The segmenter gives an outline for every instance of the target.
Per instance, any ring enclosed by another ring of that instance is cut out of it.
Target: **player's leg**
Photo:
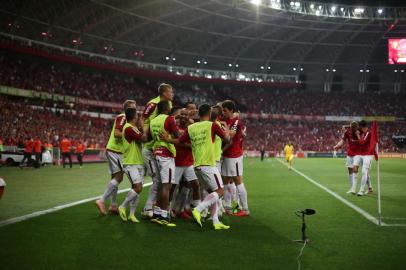
[[[69,159],[69,165],[71,169],[72,167],[72,161],[71,154],[69,153],[67,153],[68,161]]]
[[[119,208],[120,217],[125,221],[127,221],[126,208],[130,203],[130,213],[127,220],[138,223],[138,221],[135,216],[135,211],[139,198],[140,194],[142,190],[144,170],[142,167],[135,165],[132,166],[127,166],[125,169],[125,173],[126,173],[131,184],[131,188],[123,202]]]
[[[122,179],[122,175],[123,175],[121,162],[118,154],[110,152],[111,151],[106,151],[106,155],[109,167],[109,171],[111,175],[111,179],[105,189],[100,199],[96,201],[96,205],[102,215],[106,215],[105,205],[105,201],[109,198],[114,194],[116,196],[118,190],[118,186]],[[112,204],[113,207],[117,208],[117,206]],[[108,210],[113,210],[112,208]]]
[[[66,165],[66,160],[67,156],[66,158],[66,153],[62,153],[62,164],[64,169]]]
[[[222,169],[221,173],[224,184],[224,207],[227,214],[232,214],[232,205],[233,195],[235,194],[235,190],[234,189],[235,185],[232,179],[233,174],[236,175],[234,171],[233,163],[231,158],[224,158],[221,165],[221,169]]]
[[[242,208],[243,209],[235,214],[237,216],[248,216],[249,214],[248,200],[247,191],[245,186],[243,182],[243,158],[242,156],[240,157],[235,159],[236,174],[237,174],[233,179],[235,183],[237,188],[239,201],[241,205]]]
[[[142,152],[145,166],[147,170],[147,175],[151,176],[152,182],[146,202],[143,209],[142,216],[145,218],[152,218],[153,214],[153,208],[155,201],[156,203],[160,183],[159,182],[159,174],[155,157],[153,155],[152,150],[145,148],[143,148]]]
[[[370,167],[372,162],[372,156],[368,156],[370,155],[366,156],[362,156],[362,173],[361,184],[359,192],[357,194],[358,196],[362,196],[366,194],[365,191],[365,187],[367,183],[369,172]]]
[[[169,215],[168,211],[169,205],[169,195],[172,184],[174,181],[175,165],[174,158],[166,157],[156,156],[160,176],[161,186],[158,195],[157,205],[160,209],[160,214],[154,211],[154,216],[158,216],[158,218],[154,218],[152,221],[171,227],[177,226],[169,221]]]
[[[194,170],[194,166],[190,166],[186,168],[183,175],[187,182],[189,182],[192,190],[192,201],[191,203],[193,208],[197,206],[200,202],[201,201],[200,192],[200,187],[198,179]]]
[[[219,221],[218,216],[218,201],[224,194],[223,185],[221,177],[216,167],[202,166],[195,169],[196,174],[200,181],[204,182],[205,184],[211,192],[201,201],[197,207],[193,209],[192,213],[195,220],[202,227],[201,218],[201,213],[205,210],[210,207],[212,212],[213,225],[216,230],[225,229],[229,229],[230,227],[225,225]]]
[[[293,160],[294,157],[293,154],[289,156],[289,169],[291,169],[292,168]]]
[[[355,194],[356,192],[356,175],[353,171],[354,164],[354,160],[353,157],[347,156],[346,159],[346,166],[348,170],[349,183],[350,187],[349,191],[346,192],[348,193]]]

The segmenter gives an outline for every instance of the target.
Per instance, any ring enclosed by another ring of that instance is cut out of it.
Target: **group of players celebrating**
[[[355,121],[346,126],[343,126],[343,135],[339,142],[334,146],[334,150],[337,150],[347,143],[347,152],[346,167],[348,168],[350,189],[347,193],[362,196],[373,192],[369,174],[369,172],[375,153],[375,149],[371,149],[370,144],[371,138],[371,134],[366,121],[363,120],[359,122]],[[357,174],[361,167],[361,184],[358,193],[356,192],[357,182]],[[366,190],[366,185],[369,188]]]
[[[214,230],[225,230],[231,227],[220,222],[219,217],[224,213],[236,216],[249,216],[247,192],[243,182],[243,142],[245,135],[245,127],[238,114],[234,101],[227,100],[215,105],[203,104],[198,107],[191,101],[183,107],[172,107],[173,89],[170,84],[161,84],[158,88],[159,95],[147,103],[141,116],[137,115],[136,101],[126,100],[123,106],[124,112],[116,117],[106,149],[106,156],[108,161],[111,178],[101,198],[96,201],[96,205],[101,215],[106,215],[105,202],[110,198],[109,212],[119,214],[122,220],[139,223],[135,213],[143,186],[145,171],[153,180],[141,215],[158,224],[169,227],[175,227],[174,218],[181,217],[186,219],[193,218],[198,225],[202,226],[202,218],[212,219]],[[117,204],[118,187],[125,173],[131,184],[131,188],[121,205]]]

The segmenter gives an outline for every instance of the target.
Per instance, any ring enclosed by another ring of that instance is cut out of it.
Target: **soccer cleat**
[[[117,206],[115,205],[110,205],[108,210],[109,212],[109,213],[117,215],[118,213],[119,215],[119,211]]]
[[[249,211],[243,210],[241,210],[236,213],[232,215],[234,216],[243,217],[248,216],[250,215]]]
[[[189,207],[188,209],[185,209],[184,212],[185,212],[190,216],[192,216],[192,211]]]
[[[357,194],[357,196],[363,196],[366,194],[362,191],[359,191]]]
[[[124,221],[127,221],[126,209],[125,207],[121,207],[121,205],[118,209],[120,218]]]
[[[185,211],[183,211],[179,213],[178,216],[183,219],[187,220],[191,219],[191,216]]]
[[[220,222],[216,224],[213,224],[213,226],[215,230],[226,230],[230,229],[230,226],[224,224]]]
[[[176,227],[176,224],[171,222],[167,219],[166,218],[162,218],[158,221],[160,221],[159,224],[169,227]]]
[[[130,221],[134,223],[139,223],[139,220],[134,216],[136,215],[131,215],[128,217],[128,221]]]
[[[95,202],[98,209],[101,215],[105,215],[107,214],[105,209],[104,202],[100,200],[96,200],[96,202]]]
[[[198,211],[194,208],[193,207],[192,214],[192,215],[194,219],[201,228],[202,226],[201,219],[201,215],[199,211]]]
[[[369,187],[367,192],[368,194],[373,193],[373,191],[372,187]]]
[[[351,194],[355,195],[356,193],[356,191],[351,189],[345,193],[350,194]]]

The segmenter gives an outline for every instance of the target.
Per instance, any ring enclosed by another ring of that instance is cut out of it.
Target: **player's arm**
[[[225,125],[223,130],[218,124],[214,123],[212,125],[212,134],[214,139],[216,135],[220,137],[226,144],[231,144],[231,140],[230,131],[227,126],[228,125]]]
[[[171,138],[171,137],[168,132],[164,131],[160,133],[159,134],[160,139],[168,143],[175,144],[181,146],[187,147],[191,145],[188,143],[190,139],[188,131],[186,130],[180,137],[176,138]]]
[[[343,138],[342,140],[341,138],[340,141],[332,148],[335,150],[337,150],[343,146],[344,142]]]
[[[116,118],[115,123],[114,137],[117,138],[122,138],[122,131],[124,126],[126,122],[125,116],[123,115],[121,115]]]
[[[145,120],[148,119],[155,109],[157,104],[153,103],[148,103],[145,107],[143,112],[140,118],[139,123],[140,126],[144,127]],[[144,134],[146,130],[144,128],[143,132]]]
[[[130,143],[134,141],[138,142],[142,142],[143,140],[143,136],[142,132],[140,132],[137,128],[133,127],[127,127],[124,131],[124,136],[126,140]]]
[[[179,138],[181,134],[176,124],[175,118],[173,116],[169,116],[166,120],[164,126],[165,130],[175,138]]]

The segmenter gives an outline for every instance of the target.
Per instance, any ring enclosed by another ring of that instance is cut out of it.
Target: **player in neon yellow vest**
[[[192,210],[193,217],[198,224],[202,227],[201,218],[201,212],[210,207],[211,211],[214,229],[219,230],[229,229],[230,227],[220,222],[218,216],[218,201],[221,196],[223,196],[223,186],[221,176],[216,166],[215,145],[215,137],[216,135],[227,142],[230,140],[229,130],[227,128],[224,132],[219,126],[219,125],[210,121],[211,112],[211,108],[208,104],[204,104],[199,107],[199,113],[200,121],[189,126],[187,131],[178,139],[171,139],[167,134],[163,133],[161,137],[163,140],[177,144],[182,143],[191,142],[195,170],[199,180],[203,182],[210,192],[200,204]]]
[[[142,148],[141,143],[143,138],[142,134],[136,126],[137,124],[137,112],[135,108],[128,108],[125,113],[127,121],[123,129],[122,136],[123,148],[123,169],[131,183],[131,188],[122,204],[119,206],[119,214],[123,221],[130,221],[136,223],[140,222],[135,216],[135,212],[144,181],[144,161],[142,157]],[[126,208],[129,203],[130,205],[130,212],[128,218],[126,212]]]
[[[150,132],[154,142],[153,146],[153,150],[159,169],[159,182],[161,186],[158,196],[158,201],[153,210],[154,217],[151,221],[164,225],[172,227],[177,225],[173,223],[169,222],[168,205],[169,207],[169,198],[171,187],[174,182],[175,170],[175,162],[174,158],[176,155],[176,150],[173,144],[167,142],[161,139],[159,135],[163,132],[165,132],[176,138],[179,137],[179,131],[173,116],[168,116],[170,109],[170,103],[167,101],[160,101],[157,106],[158,114],[150,123]]]
[[[216,136],[215,141],[215,151],[216,165],[219,171],[220,173],[221,171],[221,166],[222,146],[222,141],[220,137]],[[212,122],[216,123],[221,127],[222,127],[222,123],[219,120],[219,116],[220,118],[222,108],[218,105],[216,105],[212,107],[211,120]]]
[[[105,204],[104,204],[107,199],[111,197],[111,203],[109,209],[110,212],[114,213],[118,213],[118,209],[116,200],[117,196],[118,188],[119,183],[121,183],[123,178],[122,161],[122,153],[123,149],[122,138],[122,131],[124,126],[126,122],[125,114],[122,113],[117,116],[114,122],[106,148],[106,156],[108,161],[110,174],[111,174],[111,179],[106,188],[103,194],[100,199],[96,201],[96,205],[102,215],[106,215]],[[124,102],[123,107],[124,111],[130,108],[136,109],[136,102],[133,100],[128,100]]]
[[[152,208],[157,198],[158,190],[158,169],[156,164],[156,160],[153,154],[152,147],[154,142],[151,140],[143,144],[142,152],[146,168],[147,168],[147,174],[151,176],[153,184],[151,185],[149,194],[147,199],[142,213],[143,217],[148,218],[152,218],[153,212]],[[146,105],[140,120],[140,123],[143,127],[143,133],[145,134],[149,133],[149,125],[152,119],[154,119],[157,115],[157,104],[161,101],[169,101],[171,107],[172,107],[173,89],[171,85],[163,83],[158,88],[158,96],[150,100]]]

